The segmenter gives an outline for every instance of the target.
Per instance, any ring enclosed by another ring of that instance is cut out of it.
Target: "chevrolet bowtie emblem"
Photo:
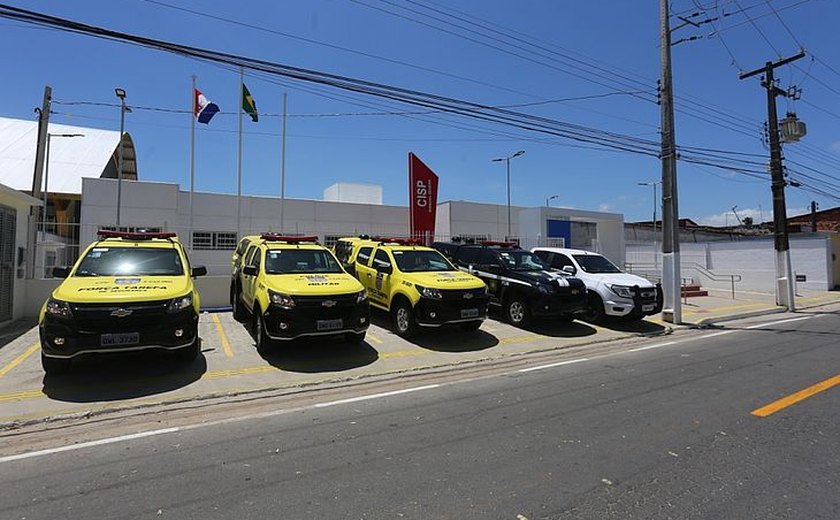
[[[473,294],[471,293],[465,293],[463,296],[464,299],[469,299],[473,298]]]
[[[333,300],[326,300],[322,301],[322,306],[325,307],[329,308],[335,306],[337,302]]]
[[[133,312],[132,310],[128,310],[123,308],[118,308],[110,313],[110,315],[115,317],[122,318],[126,317],[132,314]]]

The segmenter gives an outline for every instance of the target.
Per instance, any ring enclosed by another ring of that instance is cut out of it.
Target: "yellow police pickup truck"
[[[272,341],[293,339],[310,336],[343,335],[346,341],[359,343],[364,340],[369,323],[369,305],[365,289],[357,280],[344,271],[332,253],[325,247],[317,243],[317,237],[284,236],[266,233],[248,246],[231,289],[233,312],[236,319],[250,322],[257,349],[261,353],[269,352]]]
[[[395,330],[401,337],[410,337],[421,327],[438,327],[455,323],[465,330],[477,330],[486,317],[488,300],[487,288],[483,281],[473,275],[460,271],[436,250],[420,245],[419,241],[395,238],[375,238],[352,241],[354,251],[347,257],[354,258],[355,274],[367,290],[372,305],[391,313]]]
[[[74,358],[87,354],[118,353],[152,349],[172,351],[180,361],[189,362],[197,357],[200,347],[198,334],[199,296],[193,284],[193,278],[207,273],[204,266],[191,267],[186,252],[174,233],[158,233],[98,231],[99,239],[88,247],[73,267],[53,268],[53,275],[64,279],[41,308],[39,320],[42,365],[47,374],[55,374],[68,370]]]

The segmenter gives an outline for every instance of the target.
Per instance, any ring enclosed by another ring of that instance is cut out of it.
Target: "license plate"
[[[333,319],[329,320],[317,320],[316,327],[318,331],[324,331],[337,330],[343,327],[343,319]]]
[[[476,307],[472,309],[462,309],[460,312],[461,318],[471,318],[478,317],[479,315],[479,311]]]
[[[645,304],[647,305],[642,305],[642,311],[644,312],[653,311],[655,308],[655,304]]]
[[[132,333],[102,334],[100,340],[100,346],[117,346],[134,345],[138,344],[140,338],[139,333],[136,332]]]

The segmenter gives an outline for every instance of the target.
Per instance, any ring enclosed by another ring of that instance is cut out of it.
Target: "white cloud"
[[[733,226],[738,224],[738,220],[732,211],[729,211],[702,217],[693,220],[699,224],[703,225],[720,227],[725,226]],[[760,210],[759,208],[742,208],[738,207],[736,210],[738,215],[742,220],[747,216],[752,217],[754,224],[758,224],[762,222],[772,221],[773,217],[772,208],[764,208]],[[796,208],[788,207],[787,212],[788,218],[805,213],[801,208]]]
[[[607,203],[602,203],[598,205],[598,210],[604,212],[610,212],[614,211],[615,207],[613,204]]]

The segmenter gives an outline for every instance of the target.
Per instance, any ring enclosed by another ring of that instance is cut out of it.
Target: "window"
[[[245,252],[247,248],[250,244],[250,240],[248,239],[243,238],[240,242],[238,247],[235,253],[241,257]]]
[[[357,261],[363,265],[368,265],[372,249],[373,248],[369,246],[359,248],[359,252],[357,254]]]
[[[83,277],[94,276],[181,276],[184,271],[178,251],[174,249],[164,248],[113,247],[92,247],[75,272],[75,276]]]
[[[481,249],[476,247],[463,247],[458,250],[456,261],[460,265],[466,266],[478,264],[479,256]]]
[[[444,271],[451,271],[455,269],[438,251],[427,251],[423,250],[411,251],[413,250],[401,251],[392,251],[396,263],[400,271],[405,272],[421,272]]]
[[[380,249],[376,251],[374,258],[373,265],[375,269],[383,269],[387,270],[391,268],[391,263],[390,259],[387,254],[384,250]]]
[[[553,266],[552,259],[553,255],[550,251],[539,250],[534,252],[535,255],[547,264]]]
[[[257,248],[254,245],[250,246],[246,255],[245,265],[252,265],[252,262],[254,254]]]
[[[280,250],[269,250],[266,254],[266,274],[275,274],[304,273],[310,274],[319,273],[342,273],[341,269],[330,252],[325,250],[307,249],[282,249]]]
[[[564,254],[556,253],[552,260],[551,267],[560,270],[567,266],[571,266],[576,272],[576,269],[571,259]]]
[[[574,255],[575,260],[580,264],[581,268],[584,272],[596,274],[611,273],[621,273],[620,269],[613,264],[606,258],[600,255]]]
[[[262,251],[258,249],[257,248],[254,256],[253,259],[253,264],[256,268],[258,273],[260,270],[262,254]]]
[[[194,231],[192,234],[192,246],[194,250],[232,250],[236,249],[236,244],[237,236],[235,232]],[[248,245],[246,241],[244,245]]]
[[[493,265],[499,265],[499,261],[497,257],[491,250],[487,249],[482,249],[479,258],[479,262],[480,267],[485,269]]]

